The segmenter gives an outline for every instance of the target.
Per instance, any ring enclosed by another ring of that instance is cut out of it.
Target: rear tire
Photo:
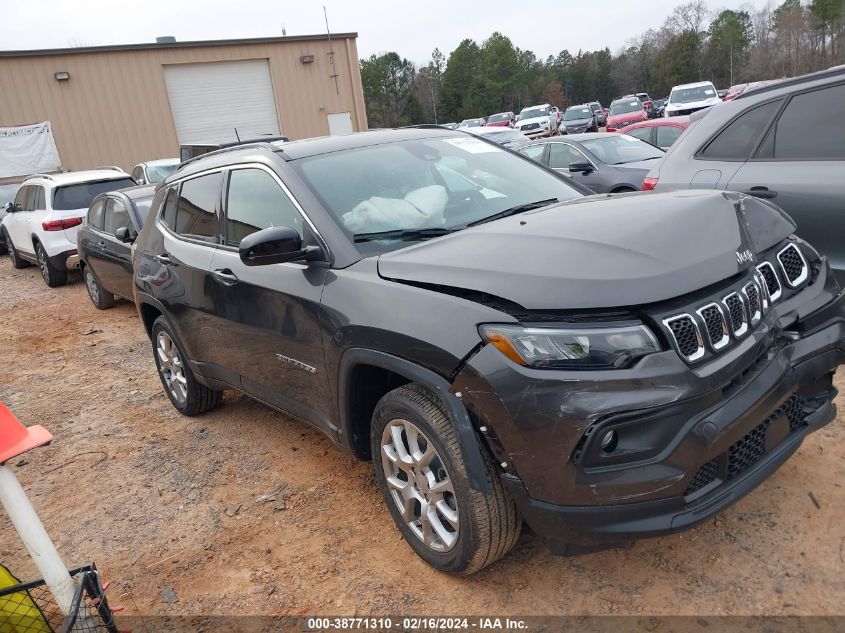
[[[222,391],[214,390],[198,382],[192,372],[182,347],[164,316],[160,316],[154,321],[151,333],[151,338],[154,358],[159,375],[166,394],[175,408],[184,415],[193,416],[203,413],[218,406],[222,399]]]
[[[92,302],[97,309],[104,310],[115,306],[115,298],[113,294],[104,289],[88,265],[83,268],[83,275],[86,287],[90,298]]]
[[[36,243],[36,255],[43,279],[49,287],[58,287],[67,284],[67,271],[60,270],[55,267],[50,260],[44,248],[40,243]]]
[[[433,392],[417,384],[410,384],[386,393],[374,408],[371,429],[371,448],[377,482],[390,512],[403,537],[419,556],[438,570],[461,576],[470,575],[500,559],[513,547],[519,537],[522,521],[514,502],[505,489],[490,455],[482,448],[483,460],[492,489],[489,495],[472,490],[457,435],[446,407]]]
[[[12,264],[15,269],[22,269],[28,267],[30,264],[19,256],[8,233],[4,227],[3,229],[5,242],[9,257]]]

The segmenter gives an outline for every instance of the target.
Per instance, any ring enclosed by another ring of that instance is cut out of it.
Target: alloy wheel
[[[87,289],[92,300],[95,305],[99,303],[100,296],[99,291],[96,280],[90,270],[86,269],[85,274],[85,281]]]
[[[454,488],[442,459],[433,445],[417,426],[405,419],[392,419],[383,429],[381,441],[381,462],[390,494],[407,526],[415,536],[435,552],[448,552],[457,544],[459,529],[459,516]]]
[[[49,277],[50,275],[46,253],[42,246],[37,247],[37,252],[38,264],[42,275],[45,281],[49,283]]]
[[[160,330],[156,338],[156,353],[159,369],[167,388],[174,400],[181,405],[187,400],[187,381],[183,363],[177,347],[168,333]]]

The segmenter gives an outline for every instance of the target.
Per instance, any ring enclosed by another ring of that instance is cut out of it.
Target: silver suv
[[[845,133],[845,65],[799,77],[742,94],[737,98],[691,116],[692,123],[664,159],[650,171],[643,184],[643,189],[661,191],[692,188],[734,190],[771,200],[791,215],[798,225],[798,234],[809,241],[828,258],[840,279],[845,278]]]

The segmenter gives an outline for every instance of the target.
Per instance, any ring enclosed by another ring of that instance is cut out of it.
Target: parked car
[[[653,101],[653,105],[655,114],[654,113],[655,118],[663,117],[666,103],[668,100],[668,96],[667,98],[657,99]]]
[[[14,201],[17,192],[21,184],[16,183],[12,184],[0,185],[0,223],[1,223],[6,214],[6,205]],[[7,252],[4,232],[0,229],[0,254],[3,254]]]
[[[606,124],[607,131],[612,131],[639,121],[644,121],[648,119],[648,115],[642,106],[642,102],[634,94],[614,100],[611,104]]]
[[[132,300],[132,279],[131,246],[138,234],[148,214],[155,189],[155,185],[144,185],[100,194],[94,199],[87,213],[86,220],[79,229],[77,240],[81,272],[91,300],[98,309],[107,309],[114,305],[116,297]]]
[[[515,128],[516,129],[530,138],[536,138],[542,136],[550,136],[557,133],[557,116],[549,104],[542,104],[521,109]]]
[[[504,112],[502,113],[494,114],[487,117],[486,122],[486,126],[503,127],[513,127],[515,116],[513,112]]]
[[[676,86],[672,88],[668,101],[664,109],[664,117],[684,115],[688,115],[696,111],[722,103],[712,83],[707,81]]]
[[[504,147],[511,148],[515,148],[530,142],[529,138],[520,132],[513,129],[492,126],[477,127],[468,129],[467,132],[487,139]]]
[[[652,162],[661,159],[665,154],[662,150],[636,138],[619,134],[589,133],[544,140],[521,147],[516,151],[548,167],[571,175],[574,181],[596,193],[616,193],[636,191],[640,189],[643,178],[648,174]]]
[[[449,122],[447,123],[439,124],[440,126],[445,128],[448,129],[455,129],[458,127],[458,123],[454,122]]]
[[[563,117],[559,130],[561,134],[578,134],[586,132],[593,132],[598,131],[598,124],[592,109],[586,104],[583,105],[573,106],[567,109]]]
[[[23,182],[13,202],[6,205],[7,214],[2,220],[2,233],[14,268],[23,268],[31,263],[39,265],[43,278],[49,287],[63,286],[67,280],[67,272],[79,266],[76,240],[79,227],[93,198],[103,192],[135,185],[129,174],[114,168],[96,170],[62,173],[51,175],[40,174],[27,177]]]
[[[458,128],[479,127],[484,126],[486,122],[484,118],[476,118],[474,119],[467,119],[462,121],[458,124]]]
[[[607,124],[607,112],[599,101],[595,101],[587,104],[593,112],[599,127],[605,127]]]
[[[845,354],[845,302],[823,259],[808,244],[792,235],[794,224],[766,201],[709,191],[583,198],[552,171],[464,133],[432,128],[383,131],[231,149],[187,163],[160,185],[133,253],[136,302],[165,392],[177,410],[192,416],[217,406],[223,389],[235,388],[316,426],[339,445],[374,463],[376,483],[402,536],[421,557],[439,570],[466,576],[507,554],[520,534],[522,519],[561,550],[612,545],[639,537],[673,533],[710,519],[766,479],[815,431],[834,419],[832,374]],[[765,273],[782,282],[778,295],[768,293]]]
[[[652,99],[647,93],[636,93],[637,98],[639,98],[649,118],[653,118],[655,116],[655,112]]]
[[[717,90],[717,95],[718,95],[720,99],[724,100],[728,93],[728,89],[721,89]]]
[[[704,188],[739,191],[775,202],[797,222],[799,235],[810,241],[827,257],[838,274],[845,279],[845,205],[845,123],[842,116],[842,105],[845,101],[845,67],[794,78],[749,91],[701,115],[693,115],[690,128],[661,164],[655,165],[644,184],[644,188],[661,191],[691,188]]]
[[[638,138],[667,151],[674,144],[689,125],[689,117],[678,116],[669,118],[657,118],[629,125],[617,130],[620,133]]]
[[[131,174],[136,183],[140,185],[158,183],[177,169],[181,161],[176,158],[167,158],[148,161],[137,164],[132,170]]]

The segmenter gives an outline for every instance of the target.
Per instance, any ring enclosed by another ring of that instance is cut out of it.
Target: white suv
[[[79,264],[76,242],[76,235],[91,202],[96,195],[108,191],[134,186],[135,183],[129,175],[118,168],[102,168],[97,170],[73,172],[50,175],[40,174],[27,177],[21,185],[13,202],[6,205],[6,215],[0,224],[0,230],[14,268],[23,268],[31,263],[39,265],[45,281],[51,288],[66,284],[68,270],[78,268]]]
[[[558,129],[558,123],[557,114],[549,103],[540,105],[523,108],[519,115],[515,128],[525,135],[532,139],[544,136],[551,136],[557,133]]]

